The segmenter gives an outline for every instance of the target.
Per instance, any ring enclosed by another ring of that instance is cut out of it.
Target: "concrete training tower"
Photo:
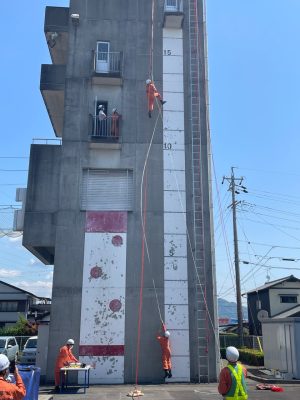
[[[45,17],[45,33],[52,60],[52,65],[42,65],[40,88],[56,137],[61,139],[60,144],[32,144],[31,149],[24,223],[23,245],[46,264],[54,264],[52,303],[46,374],[47,381],[53,380],[55,359],[59,348],[70,336],[75,339],[74,353],[84,362],[95,365],[91,375],[91,383],[158,383],[163,381],[160,346],[155,337],[160,325],[160,314],[171,334],[173,382],[210,382],[216,380],[218,367],[215,278],[209,156],[210,152],[207,100],[205,18],[203,0],[71,0],[69,8],[47,7]],[[166,102],[163,107],[157,102],[149,119],[145,80],[151,77]],[[99,116],[99,106],[103,106],[104,118]],[[116,107],[119,116],[111,112]]]

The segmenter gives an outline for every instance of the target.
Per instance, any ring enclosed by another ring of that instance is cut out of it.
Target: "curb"
[[[262,383],[277,384],[300,384],[300,380],[296,379],[295,380],[291,380],[273,379],[272,378],[270,379],[256,376],[248,372],[247,377],[248,378],[255,381]]]

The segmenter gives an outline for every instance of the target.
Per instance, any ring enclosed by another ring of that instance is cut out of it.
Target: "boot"
[[[54,391],[55,393],[59,393],[60,391],[60,387],[59,386],[55,386]]]
[[[172,373],[171,368],[168,372],[168,378],[172,378]]]
[[[151,112],[150,110],[148,113],[149,118],[151,118],[152,117]]]
[[[169,371],[170,370],[166,369],[164,370],[165,374],[164,378],[167,378],[169,375]]]
[[[166,101],[160,100],[160,102],[163,106],[166,102]]]

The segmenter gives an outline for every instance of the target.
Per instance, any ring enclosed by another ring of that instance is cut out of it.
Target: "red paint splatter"
[[[112,310],[110,311],[117,312],[121,309],[122,305],[121,301],[117,299],[113,299],[109,304],[109,308]]]
[[[122,246],[123,244],[123,238],[119,235],[115,235],[112,239],[112,244],[115,246]]]
[[[102,276],[103,273],[102,268],[96,265],[97,266],[95,266],[90,270],[90,274],[91,278],[97,279]]]

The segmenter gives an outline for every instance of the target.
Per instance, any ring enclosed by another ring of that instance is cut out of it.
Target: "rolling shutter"
[[[88,169],[83,171],[82,187],[81,196],[81,210],[104,211],[131,211],[133,208],[133,170],[110,170]]]

